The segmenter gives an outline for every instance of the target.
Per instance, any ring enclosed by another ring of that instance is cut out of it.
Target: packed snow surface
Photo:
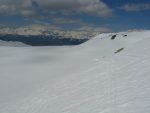
[[[150,31],[139,31],[135,32],[126,32],[103,34],[100,35],[79,46],[50,47],[0,47],[0,113],[150,113]]]

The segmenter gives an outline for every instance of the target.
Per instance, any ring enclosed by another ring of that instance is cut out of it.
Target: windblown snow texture
[[[78,46],[72,47],[68,46],[64,47],[26,47],[28,48],[20,47],[0,47],[0,113],[150,113],[150,65],[150,31],[139,31],[137,32],[126,32],[102,34]],[[117,35],[113,40],[111,39],[113,35]]]

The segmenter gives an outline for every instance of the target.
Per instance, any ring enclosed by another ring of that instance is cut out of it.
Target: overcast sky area
[[[10,26],[14,27],[19,26],[24,26],[32,24],[38,24],[56,26],[65,29],[83,28],[84,26],[85,28],[94,27],[99,28],[105,31],[118,31],[136,29],[150,29],[150,0],[0,0],[0,25]]]

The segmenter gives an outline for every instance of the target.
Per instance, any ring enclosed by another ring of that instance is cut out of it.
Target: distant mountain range
[[[30,25],[30,26],[15,28],[11,28],[3,26],[0,27],[0,40],[5,41],[14,41],[21,42],[25,44],[27,44],[33,46],[49,46],[66,45],[77,45],[82,43],[86,41],[92,37],[93,37],[100,33],[99,32],[95,32],[79,31],[64,31],[64,30],[49,26],[37,25]]]

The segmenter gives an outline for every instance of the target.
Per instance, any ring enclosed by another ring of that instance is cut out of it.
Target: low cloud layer
[[[95,32],[104,33],[111,32],[111,29],[103,27],[96,27],[92,26],[94,27],[90,26],[85,26],[81,27],[75,30],[80,31],[92,32],[90,31]]]
[[[52,13],[56,13],[61,12],[59,13],[70,15],[70,14],[79,13],[83,13],[91,15],[95,15],[104,17],[106,16],[110,16],[112,12],[112,11],[105,3],[100,0],[0,0],[0,15],[15,15],[19,14],[25,16],[31,16],[38,15],[39,11],[43,12],[46,14]]]
[[[122,9],[128,12],[142,11],[149,10],[150,10],[150,4],[127,4],[123,6],[119,9]]]

